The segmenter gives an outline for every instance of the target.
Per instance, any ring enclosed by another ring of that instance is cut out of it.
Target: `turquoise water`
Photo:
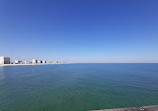
[[[46,65],[20,66],[14,66],[0,67],[0,111],[85,111],[95,109],[117,108],[124,107],[142,106],[151,105],[158,105],[158,64],[112,64],[108,64],[68,64]]]

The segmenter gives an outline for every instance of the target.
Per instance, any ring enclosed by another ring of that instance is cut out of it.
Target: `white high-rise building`
[[[10,59],[11,58],[2,56],[1,58],[0,56],[0,64],[10,64]]]
[[[38,65],[39,64],[43,62],[40,60],[37,61]]]
[[[34,58],[32,61],[33,64],[36,64],[37,62],[36,58],[35,60]]]

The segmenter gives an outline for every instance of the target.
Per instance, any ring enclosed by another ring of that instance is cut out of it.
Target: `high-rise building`
[[[36,64],[37,62],[36,58],[35,60],[34,58],[32,61],[33,64]]]
[[[11,58],[2,56],[1,58],[0,56],[0,64],[10,64],[10,59]]]
[[[37,61],[38,65],[39,64],[43,62],[40,60]]]

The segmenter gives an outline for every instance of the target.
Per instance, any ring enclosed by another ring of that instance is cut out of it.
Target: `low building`
[[[10,64],[10,57],[6,57],[2,56],[1,58],[0,56],[0,64]]]
[[[29,64],[31,62],[25,61],[24,60],[24,64]]]
[[[55,62],[53,63],[60,63],[57,61]]]
[[[13,63],[18,64],[22,64],[22,61],[18,60],[17,60]]]
[[[32,61],[32,64],[36,64],[37,62],[36,58],[35,60],[34,58]]]

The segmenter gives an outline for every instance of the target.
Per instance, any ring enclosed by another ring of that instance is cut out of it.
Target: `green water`
[[[0,111],[84,111],[98,109],[116,108],[125,107],[143,106],[150,105],[158,105],[158,64],[58,64],[56,65],[47,65],[25,66],[14,66],[0,67]]]

